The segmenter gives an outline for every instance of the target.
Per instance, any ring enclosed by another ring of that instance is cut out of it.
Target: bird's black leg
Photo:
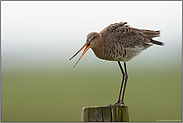
[[[114,104],[119,104],[120,102],[120,100],[122,89],[125,76],[125,74],[122,67],[120,63],[120,61],[118,61],[118,64],[121,70],[122,74],[122,81],[121,85],[118,99],[116,103]]]
[[[120,103],[123,104],[124,104],[124,98],[125,90],[127,82],[128,76],[126,67],[126,63],[124,62],[125,75],[124,77],[125,79],[123,90],[122,97],[122,99]]]

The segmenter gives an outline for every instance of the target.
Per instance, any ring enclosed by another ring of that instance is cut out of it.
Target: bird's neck
[[[97,43],[96,47],[92,48],[93,51],[98,58],[102,58],[104,51],[104,43],[102,39],[102,37],[99,43]]]

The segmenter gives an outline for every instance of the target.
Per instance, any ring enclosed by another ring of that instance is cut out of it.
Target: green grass
[[[2,98],[1,107],[2,108],[1,115],[2,121],[13,121],[15,122],[22,121],[75,121],[80,122],[82,107],[87,106],[93,106],[106,105],[114,103],[117,101],[121,79],[121,74],[117,66],[115,69],[105,68],[105,70],[98,70],[97,67],[90,70],[88,70],[81,68],[65,70],[67,69],[45,69],[34,67],[31,69],[15,71],[17,70],[2,70],[1,100]],[[174,69],[173,68],[159,69],[153,69],[149,70],[145,69],[141,70],[128,69],[129,77],[125,97],[125,104],[129,107],[130,121],[134,122],[137,121],[151,121],[155,122],[158,120],[182,120],[182,90],[181,68],[179,66]]]

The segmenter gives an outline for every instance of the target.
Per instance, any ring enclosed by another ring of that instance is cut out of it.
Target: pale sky
[[[147,63],[151,61],[153,62],[159,61],[160,63],[167,62],[174,62],[174,60],[181,60],[182,36],[182,5],[180,1],[163,1],[165,2],[153,1],[149,2],[145,1],[129,1],[77,1],[37,1],[2,1],[1,16],[1,39],[2,63],[18,63],[22,64],[50,62],[62,63],[74,65],[79,56],[71,61],[67,61],[86,41],[86,35],[90,32],[94,31],[98,32],[100,31],[110,24],[122,21],[126,21],[130,26],[144,29],[161,30],[161,37],[154,38],[165,43],[164,47],[156,46],[151,47],[135,58],[133,63],[143,61]],[[91,62],[92,61],[96,64],[101,64],[104,63],[97,59],[91,49],[90,49],[81,60],[79,64],[82,65],[87,61]]]

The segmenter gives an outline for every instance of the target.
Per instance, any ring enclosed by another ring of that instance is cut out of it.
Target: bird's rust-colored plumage
[[[122,76],[122,82],[118,99],[118,101],[113,105],[124,104],[124,100],[123,102],[128,75],[127,76],[126,62],[130,60],[134,57],[136,56],[142,51],[146,49],[154,44],[159,45],[163,45],[163,43],[159,41],[154,40],[151,38],[158,37],[159,37],[160,33],[160,31],[156,31],[143,29],[139,29],[131,27],[127,24],[126,26],[127,22],[121,22],[119,23],[115,23],[108,26],[98,33],[96,32],[92,32],[87,35],[87,39],[85,44],[84,45],[74,56],[70,58],[70,60],[74,57],[84,48],[85,48],[83,52],[74,66],[76,66],[76,65],[82,57],[87,51],[90,47],[92,49],[97,57],[101,59],[113,61],[118,61],[119,66],[123,75]],[[120,61],[124,61],[124,65],[125,71],[123,69],[120,63]],[[120,99],[121,95],[122,93],[122,99]],[[123,94],[122,91],[122,86],[123,88]],[[124,88],[123,86],[124,83]]]
[[[146,49],[151,46],[153,45],[151,44],[163,45],[163,43],[158,41],[153,40],[152,38],[157,37],[159,37],[160,33],[160,31],[156,31],[143,29],[139,29],[128,26],[130,25],[125,25],[128,23],[126,22],[122,22],[118,23],[112,24],[103,29],[102,31],[98,33],[96,32],[92,32],[87,35],[87,40],[85,45],[83,45],[87,47],[86,48],[81,56],[78,61],[80,60],[80,59],[89,48],[91,47],[97,57],[101,59],[113,61],[121,61],[126,62],[130,60],[134,57],[136,56],[142,51]],[[71,58],[72,59],[78,52]]]

